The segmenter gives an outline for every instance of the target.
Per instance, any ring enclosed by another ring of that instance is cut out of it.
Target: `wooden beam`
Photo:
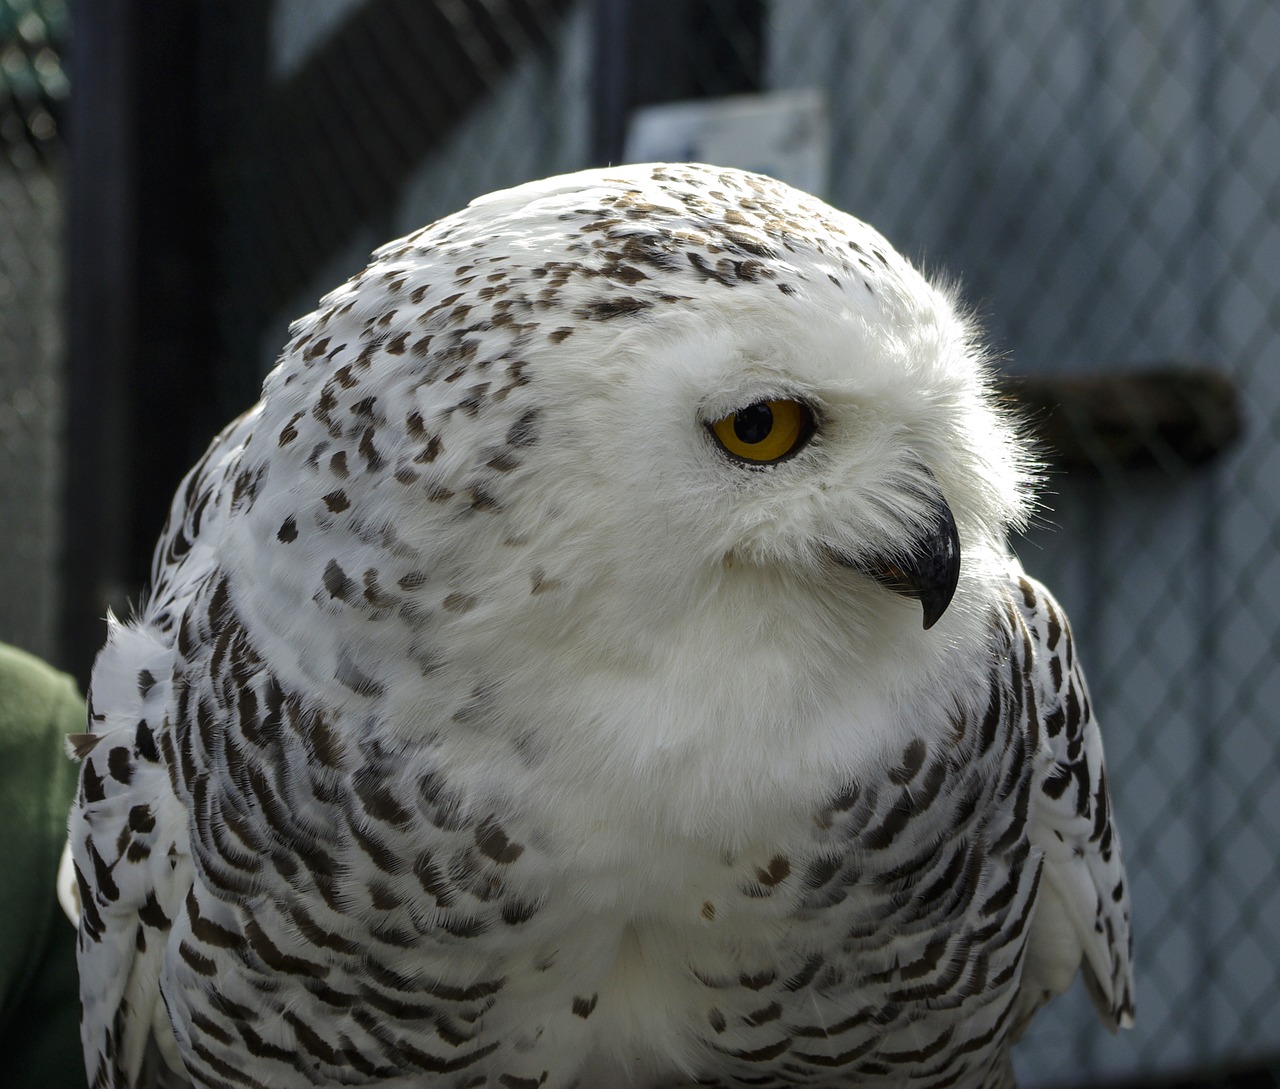
[[[1243,418],[1238,393],[1232,381],[1220,372],[1203,366],[1162,363],[1123,373],[1094,373],[1078,375],[1001,376],[997,387],[1027,423],[1044,459],[1055,469],[1088,475],[1107,475],[1118,470],[1159,468],[1174,476],[1218,458],[1234,444],[1243,432]]]

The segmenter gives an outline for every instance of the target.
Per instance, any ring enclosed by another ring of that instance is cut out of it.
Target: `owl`
[[[1013,558],[1006,537],[1027,518],[1033,472],[1022,438],[992,395],[978,334],[949,289],[926,281],[870,226],[767,177],[703,165],[648,164],[574,173],[499,192],[377,251],[368,266],[297,323],[257,405],[223,431],[180,486],[154,557],[149,595],[128,623],[114,621],[94,667],[69,844],[78,899],[84,1052],[91,1086],[303,1087],[316,1085],[482,1087],[839,1086],[998,1089],[1014,1084],[1008,1049],[1039,1007],[1081,973],[1108,1027],[1133,1019],[1128,899],[1097,727],[1064,612]]]

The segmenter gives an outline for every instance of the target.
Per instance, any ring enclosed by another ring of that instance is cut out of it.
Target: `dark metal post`
[[[594,0],[593,155],[599,166],[621,161],[629,116],[637,106],[693,98],[758,92],[762,86],[764,15],[762,0]]]
[[[201,4],[154,5],[143,0],[81,0],[73,10],[67,235],[67,483],[60,663],[83,680],[106,631],[101,621],[108,607],[123,611],[144,585],[149,552],[178,479],[210,436],[210,296],[208,276],[210,212],[197,116]]]

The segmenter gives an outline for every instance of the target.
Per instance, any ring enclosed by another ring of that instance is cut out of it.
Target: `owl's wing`
[[[1040,898],[1032,924],[1022,982],[1021,1007],[1025,1019],[1047,999],[1066,990],[1079,969],[1102,1020],[1112,1030],[1133,1025],[1133,975],[1128,892],[1118,836],[1112,820],[1102,742],[1065,614],[1046,588],[1026,576],[1020,576],[1013,592],[1032,643],[1032,682],[1044,764],[1030,813],[1031,844],[1044,853]]]
[[[137,620],[124,625],[109,617],[109,636],[95,663],[88,696],[89,733],[71,738],[72,750],[83,759],[78,795],[69,820],[69,843],[79,901],[78,954],[82,1008],[81,1032],[89,1083],[102,1089],[175,1084],[170,1070],[181,1070],[159,985],[168,932],[192,885],[186,811],[171,788],[172,731],[180,710],[173,687],[174,655],[186,604],[212,566],[211,535],[221,508],[221,491],[231,486],[235,458],[253,424],[249,415],[225,429],[179,489],[153,560],[151,597]]]
[[[92,685],[89,706],[92,733],[75,741],[83,756],[79,794],[71,816],[69,834],[80,906],[78,954],[82,1011],[81,1033],[89,1084],[114,1089],[154,1083],[142,1076],[155,1042],[162,1045],[172,1039],[159,989],[166,934],[191,885],[191,868],[186,843],[186,816],[170,789],[157,735],[163,715],[154,713],[145,694],[109,691],[131,682],[162,667],[166,651],[147,632],[113,622],[109,642],[100,653],[96,671],[107,683]]]

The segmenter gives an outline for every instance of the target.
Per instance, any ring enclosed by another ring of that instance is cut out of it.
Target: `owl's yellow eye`
[[[813,432],[813,420],[811,410],[801,402],[790,400],[769,400],[757,402],[711,423],[710,428],[724,450],[735,458],[748,463],[765,464],[776,462],[795,452],[806,442]]]

